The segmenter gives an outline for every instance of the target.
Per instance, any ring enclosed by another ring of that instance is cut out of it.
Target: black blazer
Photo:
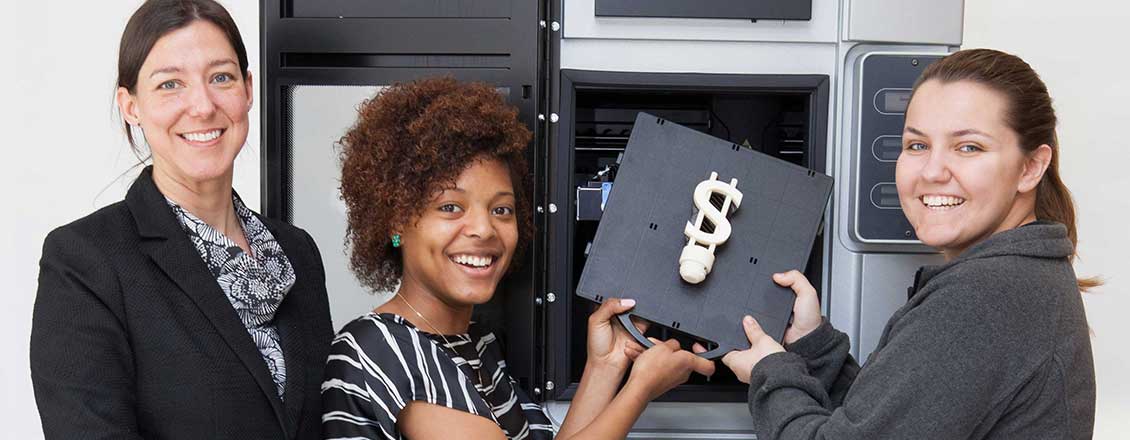
[[[265,363],[243,324],[152,180],[151,168],[145,169],[123,200],[51,232],[44,242],[31,336],[31,375],[44,432],[47,439],[320,439],[320,382],[333,333],[321,258],[311,237],[302,230],[279,221],[259,217],[281,245],[296,273],[296,280],[274,317],[284,353],[287,378],[284,401],[280,400]]]

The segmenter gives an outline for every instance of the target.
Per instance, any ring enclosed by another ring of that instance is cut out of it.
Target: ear
[[[254,86],[252,74],[248,69],[245,82],[246,86],[247,100],[247,110],[250,111],[253,105],[254,99]]]
[[[1027,155],[1024,165],[1024,169],[1020,179],[1017,191],[1021,193],[1026,193],[1034,190],[1042,179],[1051,162],[1053,154],[1052,148],[1045,143]]]
[[[140,125],[140,116],[138,113],[136,98],[131,94],[127,88],[123,87],[118,87],[115,98],[120,114],[127,123],[131,125]]]

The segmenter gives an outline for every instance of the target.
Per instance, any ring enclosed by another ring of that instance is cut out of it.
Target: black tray
[[[773,273],[795,269],[803,271],[834,183],[830,177],[645,113],[639,113],[602,216],[576,294],[599,303],[606,297],[632,298],[638,302],[631,314],[717,344],[715,348],[701,356],[711,359],[750,345],[739,322],[744,315],[752,315],[769,335],[780,341],[791,315],[794,296],[790,289],[779,287],[770,279]],[[733,231],[728,241],[717,248],[712,272],[699,284],[689,284],[679,276],[679,257],[688,240],[683,229],[697,211],[692,198],[695,187],[713,173],[723,182],[738,178],[737,188],[744,194],[740,207],[728,216]],[[642,345],[652,344],[632,326],[626,313],[619,318]]]

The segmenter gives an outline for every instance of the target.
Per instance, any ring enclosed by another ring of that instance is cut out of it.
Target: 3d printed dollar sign
[[[718,172],[712,172],[709,179],[701,182],[696,186],[693,197],[697,210],[694,220],[687,223],[684,232],[688,239],[688,244],[684,247],[679,259],[681,277],[689,283],[696,284],[702,282],[712,269],[715,258],[714,254],[717,247],[727,241],[731,234],[731,226],[726,216],[739,207],[742,199],[742,193],[736,188],[737,179],[731,179],[729,184],[717,180]],[[716,207],[711,201],[716,193],[723,198],[720,207]],[[704,218],[713,224],[713,229],[709,232],[703,230]]]

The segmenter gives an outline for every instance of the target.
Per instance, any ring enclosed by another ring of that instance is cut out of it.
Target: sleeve
[[[854,381],[860,369],[859,365],[850,354],[850,340],[847,335],[833,328],[825,318],[823,323],[809,334],[786,347],[787,351],[797,354],[803,359],[809,374],[820,381],[830,400],[831,408],[840,406],[848,390]]]
[[[421,401],[489,417],[489,409],[454,362],[426,337],[401,325],[370,315],[349,323],[334,339],[325,368],[325,378],[321,387],[323,406],[322,426],[324,438],[400,439],[396,424],[398,415],[412,401]]]
[[[810,375],[804,359],[794,353],[775,353],[763,359],[752,369],[749,393],[749,409],[757,424],[757,437],[764,440],[783,439],[852,439],[897,438],[935,439],[967,438],[992,409],[1008,374],[1005,361],[1011,349],[1005,341],[1011,338],[994,336],[1010,325],[1003,317],[1007,309],[970,300],[968,292],[939,290],[894,326],[888,342],[857,375],[841,406],[830,409],[831,400],[822,381]]]
[[[51,439],[89,438],[94,439],[139,439],[135,410],[136,405],[133,356],[122,315],[121,290],[115,273],[106,267],[106,256],[85,238],[65,229],[56,229],[46,238],[40,263],[38,286],[33,312],[30,348],[30,364],[33,387],[45,437]]]

